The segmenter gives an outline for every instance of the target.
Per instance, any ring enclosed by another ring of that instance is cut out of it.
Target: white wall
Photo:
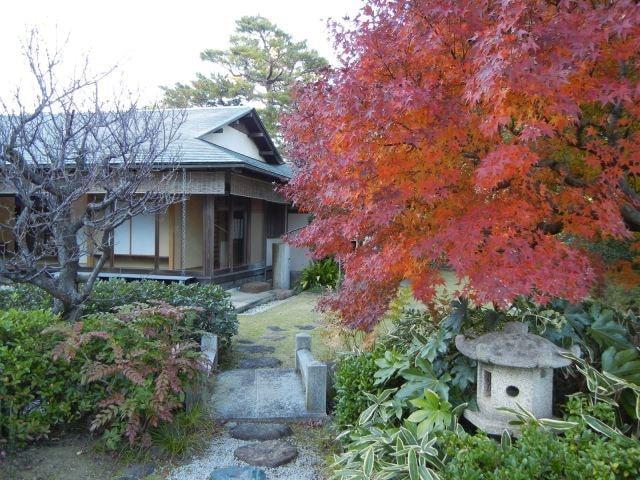
[[[291,246],[290,249],[290,270],[293,272],[297,272],[301,271],[310,263],[311,259],[309,255],[309,250],[305,248],[299,248]],[[309,224],[310,215],[304,214],[288,213],[288,232],[294,232],[296,230]],[[266,266],[272,266],[272,244],[282,240],[279,238],[267,239],[266,260]]]
[[[203,137],[207,141],[258,160],[264,161],[264,159],[260,156],[258,148],[254,142],[249,136],[230,126],[224,126],[221,133],[210,133]]]
[[[299,248],[291,246],[290,251],[290,268],[292,272],[298,272],[303,270],[311,261],[308,249],[304,248]],[[288,232],[294,232],[296,230],[309,224],[310,215],[306,214],[288,213]]]

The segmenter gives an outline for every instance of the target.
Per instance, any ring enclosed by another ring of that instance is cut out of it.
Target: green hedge
[[[47,435],[53,425],[67,424],[77,420],[92,409],[100,397],[99,387],[95,385],[82,385],[81,364],[78,360],[70,363],[62,360],[52,360],[51,351],[64,337],[60,334],[42,334],[43,330],[60,320],[48,310],[39,310],[27,312],[11,310],[0,312],[0,439],[4,439],[10,446],[21,445],[30,440],[36,440]]]
[[[117,307],[138,302],[163,301],[175,306],[192,306],[200,308],[195,326],[198,329],[217,334],[222,348],[229,346],[233,335],[237,333],[238,324],[236,314],[228,294],[219,285],[195,283],[191,284],[171,283],[167,284],[151,280],[127,282],[119,279],[96,282],[90,296],[85,305],[84,315],[105,312],[111,312]],[[51,297],[38,287],[26,284],[20,284],[13,287],[0,287],[0,311],[12,308],[24,310],[43,309],[49,308],[52,303]]]
[[[509,445],[503,445],[482,434],[471,435],[460,432],[445,432],[441,438],[443,452],[449,460],[441,473],[443,480],[572,480],[595,479],[601,480],[634,479],[640,478],[640,446],[631,447],[616,440],[609,440],[582,426],[569,430],[564,437],[534,426],[529,426],[523,430],[523,437]]]
[[[48,310],[20,311],[14,309],[0,313],[0,446],[6,444],[11,448],[22,446],[31,441],[47,437],[54,429],[58,430],[85,418],[89,418],[91,431],[101,435],[107,448],[114,449],[124,443],[149,445],[149,429],[172,420],[174,412],[183,408],[186,383],[196,379],[204,365],[197,343],[190,341],[194,331],[195,311],[186,307],[176,307],[161,302],[157,304],[125,306],[116,312],[87,315],[74,325],[61,321]]]
[[[355,424],[362,411],[366,409],[369,404],[365,393],[375,393],[380,389],[374,386],[375,379],[374,375],[378,368],[376,364],[376,354],[371,352],[365,352],[357,354],[351,354],[342,358],[339,362],[336,369],[334,386],[335,392],[334,416],[337,426],[342,429]]]

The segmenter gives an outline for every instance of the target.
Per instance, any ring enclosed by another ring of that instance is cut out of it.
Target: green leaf
[[[583,415],[582,417],[587,424],[594,430],[604,435],[609,438],[613,439],[617,439],[623,443],[630,446],[636,446],[637,442],[634,441],[628,437],[627,437],[621,432],[607,425],[594,417],[587,415]]]
[[[366,478],[370,478],[372,477],[375,460],[375,453],[373,447],[369,447],[365,452],[363,460],[363,472]]]
[[[616,351],[615,347],[610,347],[604,351],[601,358],[602,369],[620,378],[636,384],[640,384],[640,355],[636,348],[627,349],[620,351]]]
[[[416,455],[415,450],[411,449],[408,453],[408,464],[409,476],[410,480],[420,480],[418,469],[417,459]]]
[[[501,445],[503,449],[506,448],[510,447],[512,444],[512,439],[510,434],[508,430],[505,429],[502,433],[501,438]]]
[[[613,313],[609,310],[604,310],[600,312],[598,309],[592,309],[592,313],[595,319],[588,330],[589,333],[600,346],[602,348],[607,348],[611,346],[621,349],[634,348],[628,338],[628,332],[626,327],[616,322],[613,318]]]

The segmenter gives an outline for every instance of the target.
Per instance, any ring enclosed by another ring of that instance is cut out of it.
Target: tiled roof
[[[186,110],[186,118],[179,131],[179,139],[175,144],[180,150],[181,164],[240,167],[277,177],[281,179],[288,179],[292,177],[291,167],[287,164],[276,164],[264,162],[206,141],[199,137],[229,124],[253,111],[252,107],[212,107],[210,108],[192,108]]]
[[[167,160],[175,158],[175,154],[179,153],[180,164],[217,168],[245,168],[249,170],[271,176],[280,180],[286,180],[292,177],[291,167],[287,164],[271,163],[252,158],[242,154],[208,142],[200,137],[226,126],[243,117],[255,113],[252,107],[241,106],[233,107],[190,108],[185,110],[186,114],[184,121],[179,129],[177,141],[172,145],[167,153]],[[0,131],[2,129],[5,118],[0,115]],[[281,157],[277,154],[279,162]],[[41,158],[41,162],[47,161]]]

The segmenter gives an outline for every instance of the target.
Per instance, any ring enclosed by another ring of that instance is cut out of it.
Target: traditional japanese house
[[[175,178],[169,188],[181,199],[162,214],[137,216],[117,228],[113,237],[113,253],[102,273],[103,277],[119,276],[126,278],[192,279],[227,284],[265,278],[271,265],[271,245],[288,231],[289,217],[296,228],[306,223],[306,216],[290,212],[287,202],[275,189],[291,178],[291,168],[283,159],[255,110],[249,107],[189,108],[179,132],[180,160]],[[18,208],[10,191],[0,192],[0,209],[4,215]],[[302,251],[292,251],[293,270],[302,268],[307,259]],[[82,263],[89,268],[95,260],[90,248]]]

